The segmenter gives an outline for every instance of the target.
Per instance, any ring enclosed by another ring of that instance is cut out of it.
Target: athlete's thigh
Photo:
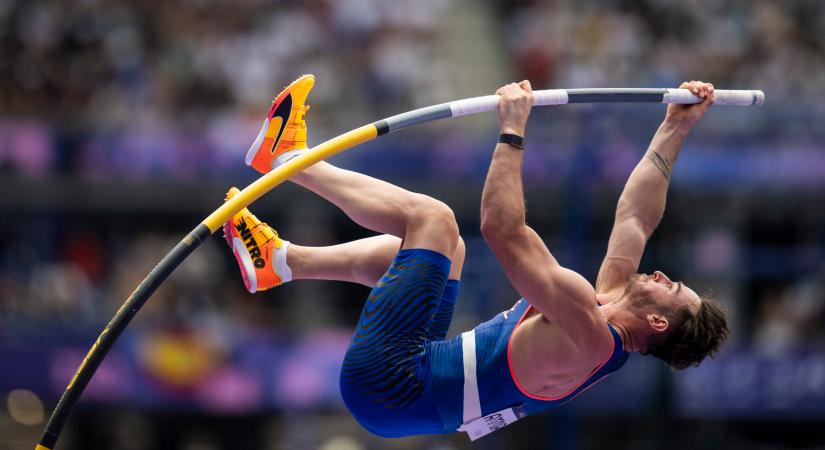
[[[356,391],[361,395],[388,402],[387,406],[399,406],[412,401],[423,388],[423,376],[421,364],[423,348],[429,334],[429,328],[438,309],[445,286],[450,267],[449,259],[435,251],[420,249],[405,249],[399,251],[386,273],[372,291],[365,304],[343,364],[341,377],[342,389]]]

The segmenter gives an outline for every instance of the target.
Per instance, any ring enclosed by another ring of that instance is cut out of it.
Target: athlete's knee
[[[451,208],[443,202],[427,196],[422,196],[415,209],[413,221],[417,224],[437,232],[445,238],[453,242],[453,246],[458,241],[459,235],[458,227],[455,216]]]
[[[464,258],[465,258],[466,250],[465,244],[463,240],[459,234],[457,241],[456,247],[451,259],[453,265],[459,264],[463,264]]]
[[[449,279],[457,280],[461,278],[461,274],[463,269],[463,265],[465,256],[465,245],[463,239],[458,235],[458,239],[454,249],[452,255],[450,255],[451,262],[451,266],[449,275]]]

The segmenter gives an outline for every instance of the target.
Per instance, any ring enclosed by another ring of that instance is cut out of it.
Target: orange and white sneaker
[[[315,82],[315,75],[303,75],[284,88],[274,100],[263,123],[262,129],[246,155],[245,163],[260,172],[265,173],[296,156],[303,150],[307,148],[307,129],[304,116],[309,109],[305,102]]]
[[[224,236],[228,245],[232,250],[240,268],[246,289],[251,293],[262,291],[275,287],[292,279],[292,273],[286,262],[286,256],[289,242],[279,238],[278,233],[251,213],[248,209],[244,208],[224,224]],[[226,200],[230,199],[241,191],[232,186],[226,195]]]

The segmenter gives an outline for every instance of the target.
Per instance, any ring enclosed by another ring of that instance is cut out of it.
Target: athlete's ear
[[[656,314],[647,314],[646,318],[650,327],[657,332],[663,332],[667,329],[669,324],[667,318],[664,316]]]

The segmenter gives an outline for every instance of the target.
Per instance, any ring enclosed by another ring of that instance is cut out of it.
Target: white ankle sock
[[[283,153],[273,160],[272,165],[272,169],[275,169],[285,163],[301,154],[307,148],[301,149],[291,150]]]
[[[287,253],[290,242],[283,239],[281,248],[277,248],[273,253],[272,263],[275,271],[281,279],[282,284],[292,280],[292,272],[287,263]]]

